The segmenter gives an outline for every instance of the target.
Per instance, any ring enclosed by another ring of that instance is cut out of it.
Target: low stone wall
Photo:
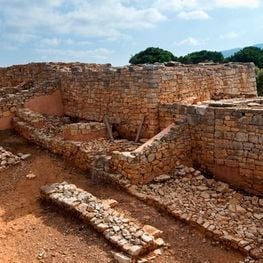
[[[181,123],[172,124],[137,149],[132,152],[113,152],[110,162],[110,169],[116,173],[120,173],[130,179],[134,183],[145,183],[150,181],[157,176],[171,171],[176,165],[176,161],[181,161],[184,163],[191,163],[191,161],[188,157],[190,154],[190,139],[187,124],[183,122]]]
[[[107,139],[107,132],[106,127],[104,123],[92,122],[88,122],[90,123],[80,123],[68,124],[63,127],[63,136],[65,140],[86,141],[94,139],[103,138]]]
[[[21,108],[23,109],[18,109],[16,112],[16,116],[22,119],[30,125],[36,128],[42,128],[47,124],[45,119],[43,115],[39,113],[33,112],[30,109],[26,108]]]
[[[239,107],[237,106],[229,107],[215,107],[207,105],[193,106],[176,104],[172,105],[161,105],[160,112],[161,127],[173,122],[176,119],[187,120],[191,139],[192,158],[194,166],[212,174],[217,178],[245,190],[262,195],[263,191],[263,157],[262,153],[263,145],[263,109],[259,107],[258,109]]]
[[[62,155],[66,160],[70,161],[78,167],[84,170],[88,170],[91,168],[96,157],[102,155],[110,155],[115,150],[123,151],[125,149],[132,151],[138,147],[137,143],[126,141],[128,140],[122,140],[111,142],[109,140],[101,138],[82,142],[67,140],[63,139],[63,121],[56,118],[46,117],[38,113],[33,112],[28,109],[20,109],[17,113],[17,117],[13,117],[13,127],[17,132],[30,141],[35,143],[56,154]]]
[[[49,186],[43,186],[41,189],[41,195],[42,199],[51,202],[60,207],[74,213],[87,223],[91,225],[111,243],[118,248],[127,254],[126,260],[118,261],[119,262],[135,262],[135,260],[151,251],[164,245],[164,241],[159,237],[162,232],[154,227],[147,225],[143,225],[134,219],[126,217],[125,215],[112,208],[107,204],[107,200],[101,200],[89,193],[79,188],[74,185],[65,182],[61,183],[57,183]]]

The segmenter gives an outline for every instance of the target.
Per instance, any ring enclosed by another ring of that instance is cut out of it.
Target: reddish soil
[[[159,212],[154,208],[147,205],[110,185],[92,180],[88,174],[73,168],[70,164],[34,145],[28,143],[18,136],[7,132],[0,134],[0,144],[13,153],[23,152],[32,154],[32,156],[21,164],[0,172],[0,263],[62,262],[95,263],[113,262],[111,252],[114,248],[99,234],[90,227],[68,214],[64,213],[56,208],[40,202],[39,197],[39,189],[41,185],[64,181],[71,182],[101,198],[113,198],[119,202],[118,209],[146,224],[150,224],[164,231],[163,239],[171,245],[169,249],[164,250],[163,254],[155,259],[154,263],[237,263],[245,259],[240,253],[217,245],[213,241],[189,226],[165,214]],[[26,174],[33,173],[38,176],[34,179],[26,179]]]

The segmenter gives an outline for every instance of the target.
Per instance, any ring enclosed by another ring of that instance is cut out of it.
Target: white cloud
[[[173,11],[178,12],[183,11],[187,12],[200,9],[205,10],[211,10],[217,8],[255,8],[261,5],[261,0],[187,0],[168,0],[170,1],[164,0],[155,0],[154,5],[158,10],[165,11]]]
[[[260,4],[260,0],[216,0],[215,3],[216,6],[228,8],[237,8],[241,7],[246,8],[255,8],[259,6]]]
[[[154,3],[154,8],[155,6],[158,10],[167,11],[180,11],[184,9],[194,8],[198,4],[196,0],[168,0],[170,1],[164,0],[156,0]]]
[[[195,10],[193,11],[188,11],[190,12],[183,11],[178,14],[177,17],[181,19],[188,20],[206,20],[210,18],[210,17],[205,11],[201,10]]]
[[[180,46],[196,46],[201,45],[201,42],[195,38],[193,37],[189,37],[187,38],[182,40],[178,42],[174,42],[175,45]]]
[[[100,48],[92,50],[76,50],[70,49],[66,50],[60,49],[46,48],[39,48],[41,49],[36,49],[35,52],[40,55],[42,59],[53,61],[78,61],[82,62],[93,61],[103,61],[108,60],[110,55],[113,52],[105,48]]]
[[[59,45],[57,39],[69,37],[72,38],[81,37],[84,42],[90,37],[113,39],[127,38],[128,30],[135,30],[151,28],[167,18],[171,12],[176,13],[179,19],[206,19],[210,18],[208,11],[217,8],[236,8],[247,7],[251,8],[259,6],[261,0],[168,0],[98,0],[91,0],[87,1],[79,0],[45,0],[39,1],[17,0],[0,0],[1,7],[0,12],[2,37],[7,34],[15,34],[17,39],[24,39],[19,42],[31,41],[30,36],[36,35],[40,38],[43,38],[47,45],[54,46]]]
[[[57,0],[54,2],[50,0],[46,0],[33,3],[26,0],[16,0],[12,1],[6,0],[0,0],[1,6],[0,17],[4,17],[4,25],[7,30],[19,32],[39,32],[45,30],[51,33],[62,34],[71,34],[79,36],[92,37],[104,37],[121,36],[123,30],[132,29],[139,29],[148,28],[165,19],[165,16],[158,10],[150,5],[145,8],[137,8],[131,5],[125,5],[125,1],[121,0],[92,0],[88,1],[72,0],[65,1],[61,0]]]
[[[234,32],[228,32],[228,33],[220,35],[220,38],[223,39],[234,39],[238,37],[240,35],[238,33]]]

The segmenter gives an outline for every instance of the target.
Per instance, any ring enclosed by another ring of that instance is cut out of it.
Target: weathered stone
[[[142,230],[146,232],[150,235],[155,237],[156,238],[161,236],[163,232],[163,231],[160,230],[152,226],[148,225],[144,225],[142,229]]]
[[[131,258],[126,255],[122,253],[117,252],[119,253],[114,252],[113,255],[114,259],[119,263],[130,263],[132,262]]]
[[[28,179],[32,179],[36,178],[36,175],[34,174],[27,174],[26,177]]]
[[[43,186],[41,189],[41,197],[58,205],[78,214],[86,222],[90,223],[94,228],[100,232],[113,244],[120,248],[131,256],[136,257],[147,252],[152,249],[155,249],[154,243],[156,239],[152,234],[147,232],[133,219],[126,218],[124,215],[119,213],[104,202],[106,200],[101,200],[79,188],[74,185],[64,182],[60,184],[54,184],[50,186]],[[145,229],[154,230],[154,234],[160,234],[157,229],[149,226]],[[136,239],[136,234],[140,239],[142,240]]]
[[[159,176],[154,178],[154,181],[158,182],[162,182],[170,179],[171,177],[171,176],[167,174],[163,174]]]

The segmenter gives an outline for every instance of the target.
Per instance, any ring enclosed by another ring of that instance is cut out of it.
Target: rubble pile
[[[235,190],[229,185],[223,182],[207,178],[199,171],[193,168],[178,164],[177,168],[171,174],[164,174],[156,178],[150,183],[143,185],[132,185],[129,179],[120,174],[113,174],[97,169],[92,170],[93,176],[121,185],[125,189],[131,194],[151,205],[155,206],[177,218],[181,219],[205,232],[206,234],[227,245],[238,249],[256,259],[263,259],[263,199],[256,196],[243,194]]]
[[[17,156],[6,150],[2,147],[0,145],[0,171],[8,167],[19,163],[21,159],[19,156]]]
[[[209,179],[193,168],[180,165],[174,172],[168,175],[164,175],[156,178],[155,181],[147,185],[139,186],[132,186],[130,190],[140,197],[153,202],[164,208],[171,214],[184,220],[199,226],[211,233],[216,238],[224,242],[230,243],[234,247],[239,249],[256,258],[263,258],[263,200],[256,196],[252,196],[244,195],[234,190],[227,184],[213,179]]]

